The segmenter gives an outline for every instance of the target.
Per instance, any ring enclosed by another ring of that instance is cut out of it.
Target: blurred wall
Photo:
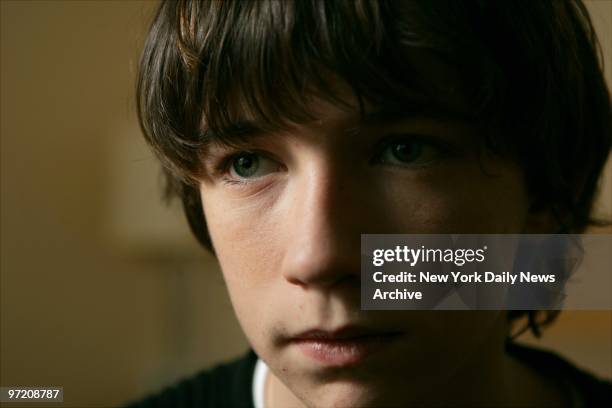
[[[150,19],[155,3],[138,1],[1,1],[1,19],[1,369],[1,385],[50,385],[65,386],[65,406],[111,406],[132,399],[210,363],[236,355],[246,349],[246,343],[233,317],[217,264],[194,244],[175,208],[169,216],[159,199],[157,164],[142,142],[133,107],[134,72],[146,25]],[[166,228],[169,237],[165,243],[147,239],[147,235],[162,235]]]
[[[159,177],[156,163],[141,140],[133,106],[134,71],[147,23],[151,18],[155,3],[143,1],[1,1],[0,133],[1,137],[1,304],[1,385],[53,385],[65,387],[65,406],[112,406],[137,397],[210,364],[240,354],[247,346],[233,315],[216,261],[195,246],[176,207],[167,212],[159,201]],[[611,312],[567,312],[545,336],[543,344],[550,345],[577,362],[605,376],[611,377]],[[590,3],[609,62],[612,48],[612,2],[597,1]],[[612,207],[610,166],[598,208],[609,215]],[[610,82],[610,64],[605,69]]]

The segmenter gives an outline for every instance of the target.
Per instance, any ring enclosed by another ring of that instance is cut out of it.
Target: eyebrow
[[[428,99],[415,99],[402,104],[401,110],[396,107],[385,107],[356,116],[356,124],[348,128],[345,132],[354,133],[365,127],[373,127],[415,118],[424,118],[436,120],[465,122],[472,119],[467,113],[451,108],[447,105]],[[274,129],[260,121],[252,120],[237,120],[220,131],[209,129],[204,132],[201,139],[204,145],[217,144],[228,144],[245,142],[272,134],[282,129]]]

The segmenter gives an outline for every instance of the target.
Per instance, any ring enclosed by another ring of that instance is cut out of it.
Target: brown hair
[[[405,2],[381,0],[223,1],[178,1],[162,1],[152,24],[140,63],[137,92],[139,120],[146,138],[162,162],[168,182],[167,195],[180,197],[192,232],[202,245],[212,250],[197,184],[202,149],[211,139],[230,143],[241,134],[240,117],[248,114],[272,130],[308,119],[307,98],[313,95],[338,103],[331,77],[346,82],[359,100],[406,108],[407,96],[451,110],[460,111],[485,128],[483,140],[489,149],[514,156],[526,172],[529,189],[541,207],[554,214],[559,224],[558,232],[581,232],[593,221],[590,216],[597,185],[612,142],[610,97],[602,74],[599,46],[587,12],[581,0],[543,2],[527,0],[497,1],[426,0]],[[455,87],[442,87],[415,69],[406,56],[417,49],[430,52],[458,73]],[[537,335],[539,323],[551,320],[556,313],[528,313],[529,324]],[[513,311],[508,315],[512,320],[526,313]],[[461,93],[462,106],[451,103]]]

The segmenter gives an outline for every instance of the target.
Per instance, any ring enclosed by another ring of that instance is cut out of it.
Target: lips
[[[307,357],[321,365],[332,367],[345,367],[357,365],[363,362],[371,355],[383,349],[400,338],[404,334],[400,332],[382,331],[352,326],[330,331],[315,329],[303,332],[290,339],[290,343],[296,346]]]

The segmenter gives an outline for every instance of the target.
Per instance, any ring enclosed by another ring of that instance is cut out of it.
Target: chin
[[[340,383],[332,383],[319,386],[316,391],[309,395],[303,396],[303,400],[308,407],[317,408],[367,408],[383,406],[391,406],[388,400],[383,402],[382,394],[373,388],[357,384],[346,382]]]

